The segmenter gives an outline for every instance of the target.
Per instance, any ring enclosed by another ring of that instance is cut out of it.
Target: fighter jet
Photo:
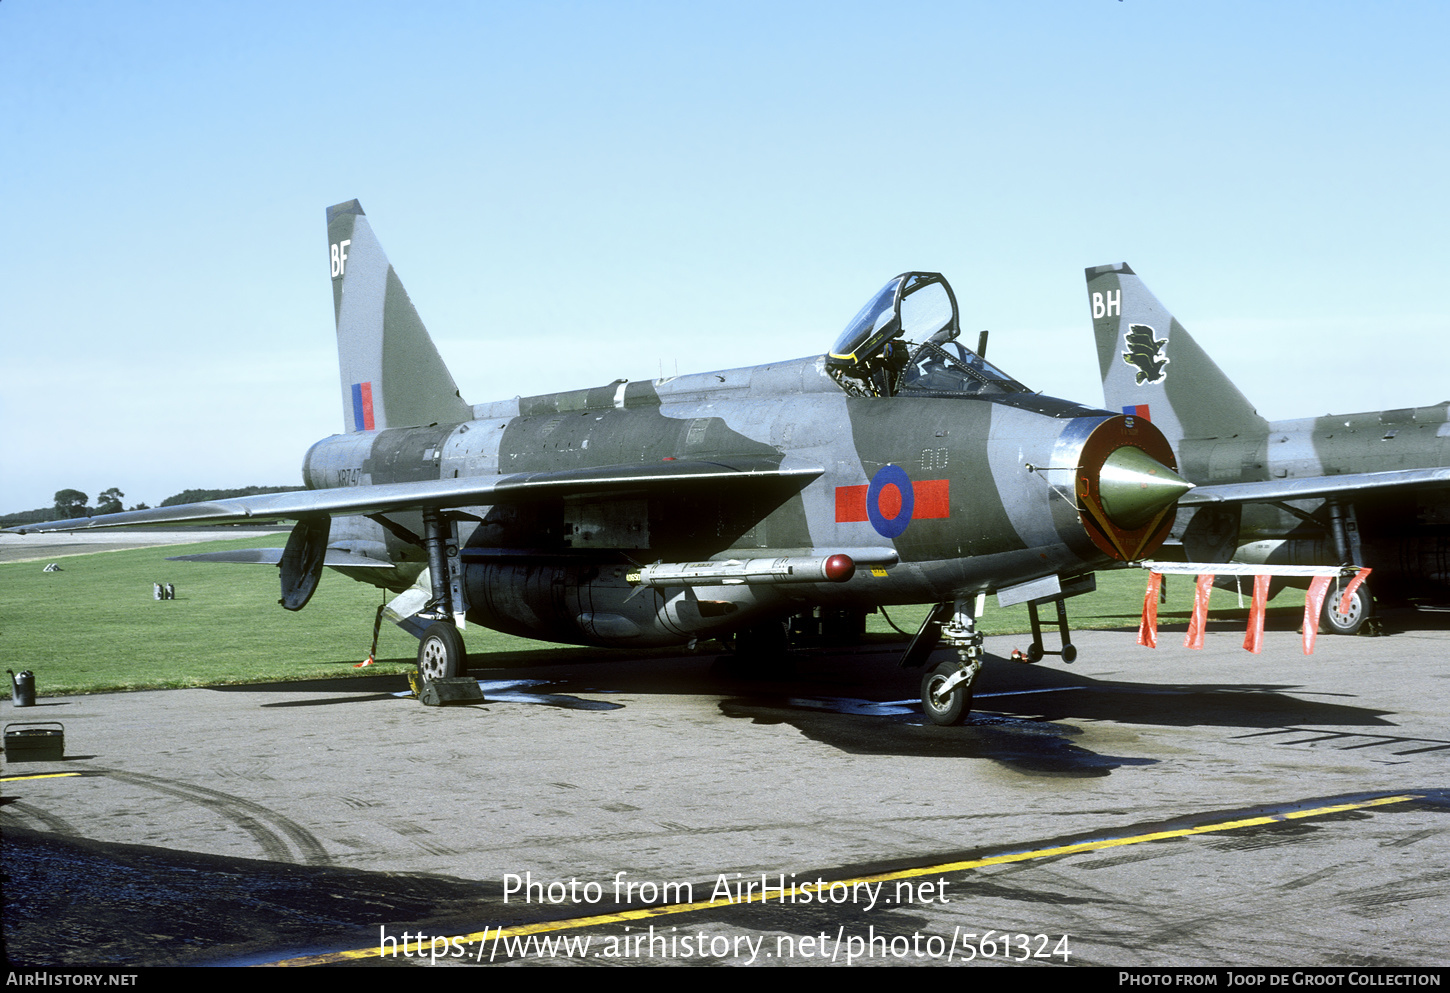
[[[1170,541],[1191,561],[1283,565],[1354,565],[1371,567],[1374,592],[1361,584],[1344,611],[1340,596],[1325,597],[1323,629],[1346,634],[1357,632],[1372,615],[1375,600],[1399,604],[1446,604],[1450,596],[1450,404],[1272,422],[1265,420],[1126,263],[1087,268],[1086,279],[1106,406],[1153,422],[1173,446],[1180,473],[1200,486],[1182,500]]]
[[[527,637],[598,646],[649,647],[720,638],[748,657],[784,649],[790,618],[859,633],[866,611],[891,604],[936,604],[901,663],[921,667],[941,639],[958,654],[923,677],[924,711],[939,724],[964,719],[982,657],[978,602],[994,591],[1000,603],[1056,604],[1090,586],[1092,570],[1147,555],[1168,535],[1176,501],[1191,485],[1175,474],[1172,448],[1148,421],[1034,393],[959,342],[959,309],[940,273],[903,272],[874,294],[828,351],[789,361],[476,404],[465,402],[356,200],[328,208],[328,250],[340,361],[341,432],[314,443],[303,463],[305,490],[25,526],[26,532],[134,525],[295,519],[286,548],[189,557],[277,564],[285,609],[302,610],[326,568],[397,593],[387,615],[420,639],[418,666],[425,679],[456,677],[468,668],[462,632],[468,622]]]

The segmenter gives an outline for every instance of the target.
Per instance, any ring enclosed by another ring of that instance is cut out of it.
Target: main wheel
[[[1331,586],[1325,598],[1321,612],[1321,632],[1342,635],[1353,635],[1359,632],[1372,613],[1373,601],[1367,584],[1361,583],[1350,598],[1349,611],[1340,612],[1340,604],[1343,597],[1343,586],[1336,584]]]
[[[957,685],[943,696],[941,689],[962,667],[956,662],[942,662],[922,679],[921,692],[923,711],[934,724],[948,726],[962,723],[970,712],[972,697],[972,685],[971,681]]]
[[[426,681],[462,676],[467,674],[467,657],[464,643],[461,635],[453,624],[446,621],[436,621],[426,629],[420,642],[417,665],[420,677]]]

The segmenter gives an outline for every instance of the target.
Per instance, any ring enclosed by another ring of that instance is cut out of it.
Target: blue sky
[[[0,511],[50,505],[56,489],[121,487],[128,503],[158,501],[182,488],[296,483],[306,446],[341,427],[324,220],[325,206],[357,197],[470,402],[821,353],[879,284],[907,268],[943,271],[956,289],[969,338],[990,327],[992,359],[1036,390],[1101,403],[1081,269],[1126,259],[1269,418],[1432,404],[1448,399],[1447,210],[1450,4],[1241,2],[803,3],[104,3],[3,0],[0,16]]]

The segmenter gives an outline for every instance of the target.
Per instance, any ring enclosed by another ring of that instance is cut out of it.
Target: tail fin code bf
[[[344,429],[347,433],[435,423],[452,423],[471,419],[471,407],[460,397],[456,383],[443,362],[402,285],[373,234],[358,200],[353,200],[327,209],[329,253],[340,367]]]

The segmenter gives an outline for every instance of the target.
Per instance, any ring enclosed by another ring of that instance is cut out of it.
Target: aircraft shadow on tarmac
[[[962,727],[932,727],[919,711],[918,688],[921,670],[903,670],[894,665],[898,649],[874,646],[855,650],[823,649],[793,653],[783,664],[742,669],[715,655],[577,660],[551,665],[532,660],[522,668],[474,668],[490,705],[531,704],[582,710],[616,710],[629,705],[609,700],[617,694],[665,694],[714,698],[723,715],[760,724],[789,724],[809,738],[848,753],[979,758],[1028,774],[1081,777],[1104,776],[1123,766],[1151,764],[1158,760],[1097,754],[1076,741],[1084,730],[1057,722],[1069,719],[1162,727],[1206,727],[1237,731],[1305,726],[1394,727],[1385,712],[1340,702],[1299,698],[1294,684],[1168,683],[1092,678],[1061,667],[1025,666],[992,656],[977,683],[973,714]],[[266,707],[303,707],[383,700],[407,692],[404,676],[384,676],[226,687],[217,690],[285,692],[291,699],[262,704]]]
[[[722,701],[721,710],[729,717],[749,718],[758,723],[789,723],[810,738],[851,753],[986,758],[1020,772],[1078,777],[1103,776],[1122,766],[1152,764],[1158,760],[1098,754],[1072,740],[1085,733],[1079,728],[1055,722],[1071,719],[1166,727],[1277,728],[1302,725],[1393,726],[1380,711],[1338,703],[1303,700],[1291,695],[1293,684],[1171,684],[1095,679],[1066,669],[1019,665],[993,656],[977,681],[973,713],[961,727],[935,727],[925,720],[907,685],[894,684],[902,693],[894,705],[868,707],[869,700],[832,697],[798,681],[772,689],[756,684],[748,694]]]
[[[1083,733],[1080,729],[1052,723],[977,712],[965,726],[945,728],[932,726],[918,713],[908,717],[829,713],[812,705],[817,701],[779,700],[759,697],[722,700],[720,707],[725,716],[751,719],[755,724],[790,724],[810,739],[853,754],[989,759],[1017,772],[1073,777],[1104,777],[1121,766],[1157,764],[1157,759],[1102,755],[1074,743],[1070,739]]]

